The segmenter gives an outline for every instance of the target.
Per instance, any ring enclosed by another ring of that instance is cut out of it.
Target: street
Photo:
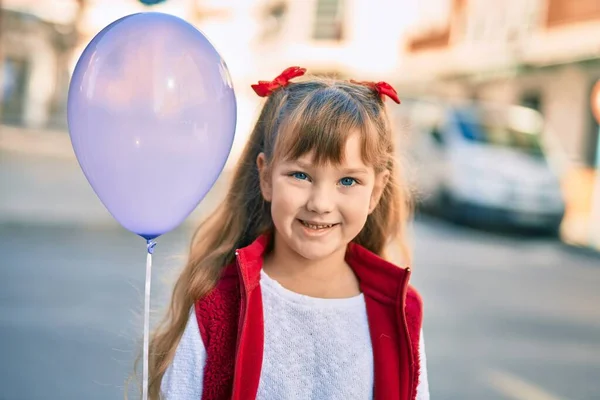
[[[573,253],[551,239],[528,239],[504,237],[451,226],[431,219],[416,224],[416,247],[413,283],[422,293],[425,304],[424,329],[432,399],[597,399],[600,392],[600,283],[600,267],[596,257]],[[132,370],[132,361],[138,350],[142,332],[143,283],[145,248],[143,240],[121,229],[5,225],[0,230],[0,250],[3,258],[0,305],[0,338],[2,399],[20,400],[55,399],[122,399],[124,380]],[[190,233],[187,227],[159,238],[154,261],[153,309],[159,309],[166,299],[167,276],[181,266]]]
[[[223,200],[235,164],[244,157],[243,147],[278,152],[281,128],[294,127],[299,145],[334,147],[333,136],[361,134],[364,160],[391,148],[387,131],[391,129],[397,163],[403,188],[431,206],[427,215],[419,211],[408,232],[413,285],[421,294],[424,306],[423,333],[430,400],[600,400],[600,0],[463,1],[453,0],[386,2],[326,0],[305,1],[43,0],[0,0],[0,400],[80,400],[141,399],[146,242],[117,223],[88,182],[81,167],[107,190],[127,198],[106,202],[117,216],[132,217],[131,208],[167,213],[156,194],[186,199],[181,189],[200,190],[195,178],[206,178],[234,132],[233,145],[221,176],[203,200],[175,230],[157,238],[152,267],[151,326],[163,317],[176,277],[185,264],[195,227]],[[524,225],[551,227],[555,235],[525,232]],[[160,227],[124,224],[152,235]],[[311,193],[322,193],[305,170]],[[336,203],[359,204],[360,197],[345,197]],[[317,351],[301,344],[303,352],[313,359]],[[308,130],[321,136],[313,141],[301,136]],[[177,183],[171,190],[155,182]],[[343,214],[339,222],[352,222]]]
[[[426,342],[432,399],[491,399],[568,400],[598,399],[600,391],[600,299],[600,257],[579,254],[551,239],[509,237],[427,221],[416,226],[416,248],[413,284],[421,291],[425,305],[424,333]]]
[[[133,360],[141,352],[144,272],[146,254],[145,241],[120,227],[103,208],[72,158],[30,156],[1,153],[0,158],[0,275],[0,351],[3,361],[0,365],[0,400],[123,399],[125,379],[133,372]],[[425,306],[424,332],[431,398],[449,400],[481,399],[566,400],[599,399],[600,387],[600,257],[570,249],[553,238],[534,238],[497,234],[456,226],[431,218],[419,217],[413,228],[414,265],[413,284],[421,291]],[[184,261],[192,229],[201,215],[214,206],[225,190],[221,180],[193,215],[177,230],[159,238],[154,254],[152,307],[157,317],[169,296],[169,283]]]

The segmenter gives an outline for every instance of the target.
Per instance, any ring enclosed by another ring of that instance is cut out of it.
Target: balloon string
[[[143,400],[148,400],[148,378],[149,332],[150,297],[151,287],[151,277],[152,255],[156,242],[147,239],[147,255],[146,268],[145,291],[144,323],[143,354],[143,370],[142,393]]]

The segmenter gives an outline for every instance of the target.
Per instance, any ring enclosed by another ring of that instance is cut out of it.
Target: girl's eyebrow
[[[308,162],[306,162],[299,160],[290,160],[284,163],[287,165],[289,169],[290,168],[296,168],[308,170],[314,168],[314,167],[315,166]]]
[[[368,174],[368,170],[366,168],[362,167],[352,167],[348,168],[341,168],[339,169],[341,173],[350,175],[357,174]],[[309,163],[299,160],[294,160],[293,164],[302,169],[308,170],[309,169],[314,168],[312,167],[314,166]]]
[[[360,168],[349,168],[340,170],[343,172],[343,173],[351,175],[356,174],[368,174],[368,170],[366,168],[362,168],[358,167]]]
[[[312,165],[309,163],[298,160],[288,161],[289,165],[290,165],[301,168],[302,169],[308,169],[312,168]]]

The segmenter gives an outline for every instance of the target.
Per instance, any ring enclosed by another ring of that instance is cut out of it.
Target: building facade
[[[434,19],[422,16],[412,28],[403,45],[403,58],[399,80],[406,91],[416,95],[432,95],[444,98],[472,98],[510,104],[522,104],[538,109],[544,116],[547,127],[559,140],[561,151],[565,154],[564,182],[569,214],[565,217],[565,240],[586,244],[590,239],[593,209],[594,198],[600,198],[593,192],[600,190],[594,179],[600,160],[598,135],[599,129],[598,122],[592,113],[592,95],[594,86],[600,78],[600,3],[596,0],[426,0],[420,3],[427,9],[436,8],[445,11]]]
[[[49,128],[66,129],[66,99],[69,77],[81,52],[94,35],[114,20],[132,13],[152,10],[180,16],[200,29],[208,37],[227,63],[235,86],[238,105],[237,133],[231,159],[236,160],[256,118],[261,101],[249,86],[259,80],[272,79],[286,67],[296,65],[306,67],[311,74],[353,78],[359,80],[391,79],[397,69],[399,60],[399,44],[410,13],[405,12],[407,1],[381,0],[372,1],[356,0],[167,0],[149,8],[137,0],[49,0],[42,2],[30,0],[2,0],[3,18],[17,13],[27,19],[34,19],[42,45],[33,43],[33,33],[25,33],[26,28],[16,28],[13,16],[5,26],[2,41],[5,46],[4,64],[27,65],[19,70],[18,76],[6,76],[4,87],[14,87],[14,81],[20,82],[21,88],[6,95],[4,121],[30,128]],[[21,55],[26,48],[28,56]]]
[[[69,79],[68,67],[73,47],[77,39],[77,34],[73,24],[76,9],[76,5],[72,3],[72,9],[66,6],[60,15],[44,7],[40,7],[36,13],[31,13],[30,4],[9,0],[5,0],[0,11],[0,25],[2,32],[0,40],[0,65],[2,72],[0,88],[2,121],[6,124],[36,128],[64,129],[66,125],[65,119],[66,89]]]

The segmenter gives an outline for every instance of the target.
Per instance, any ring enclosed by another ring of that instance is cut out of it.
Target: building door
[[[3,72],[3,91],[2,95],[3,103],[1,121],[10,125],[20,125],[23,119],[29,69],[29,65],[27,61],[8,57],[4,59]]]
[[[600,167],[599,140],[600,128],[599,124],[600,116],[600,79],[593,81],[590,89],[588,113],[589,125],[588,134],[585,141],[584,158],[586,165],[597,168]]]

